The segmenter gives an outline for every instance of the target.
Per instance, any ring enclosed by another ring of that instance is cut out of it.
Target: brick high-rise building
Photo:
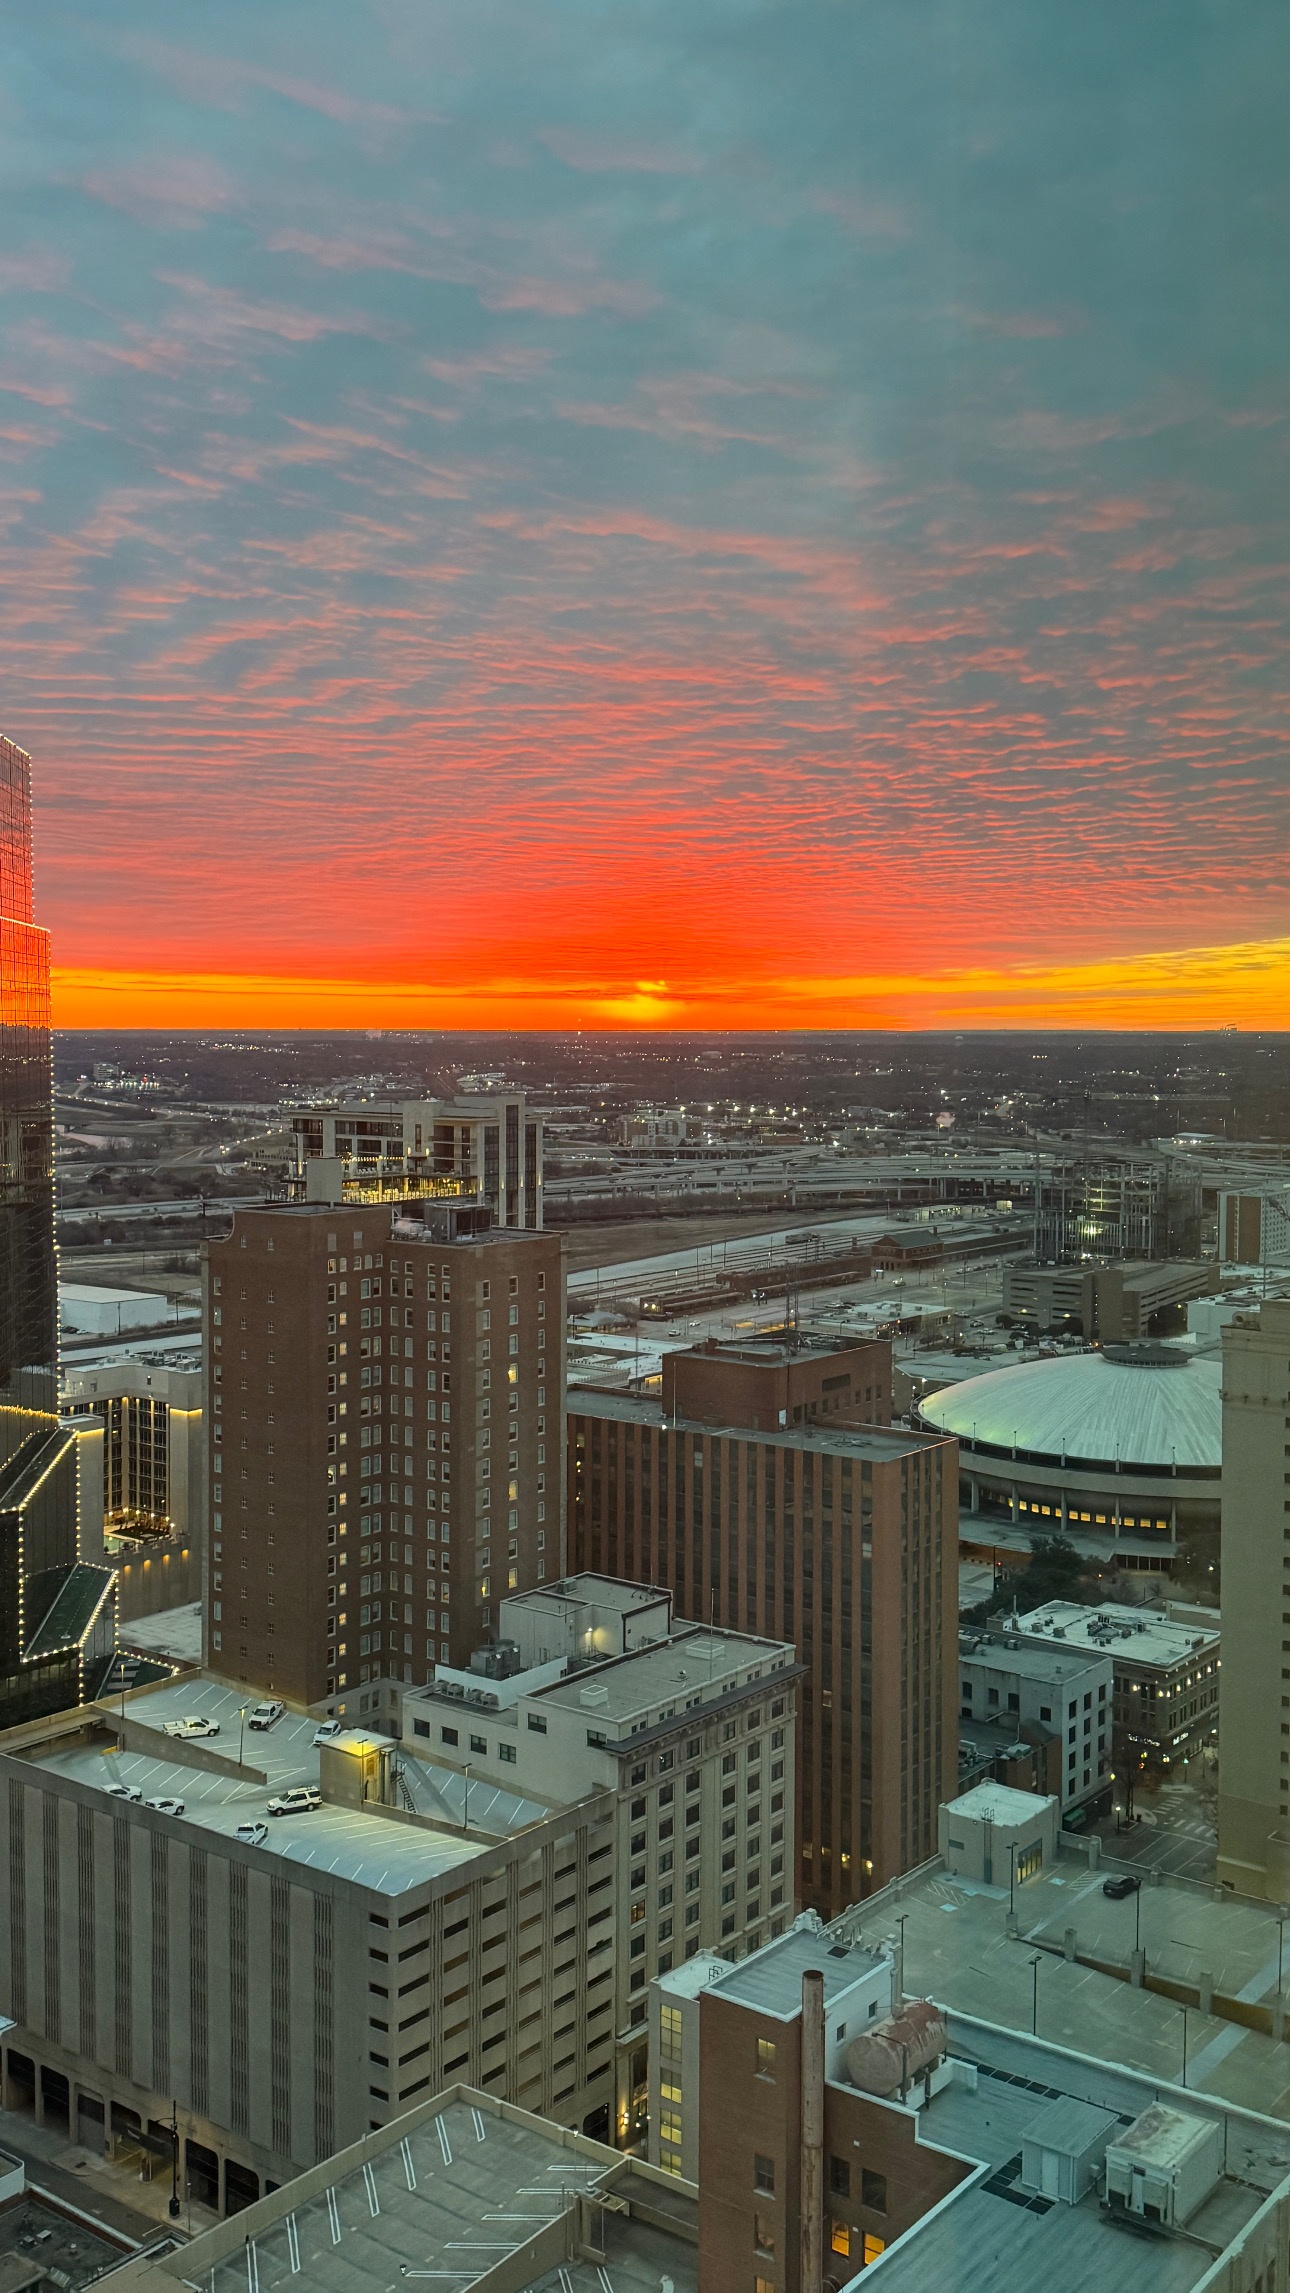
[[[800,1696],[798,1825],[801,1897],[829,1916],[936,1852],[937,1805],[953,1794],[957,1775],[958,1500],[956,1443],[899,1428],[825,1429],[822,1425],[758,1432],[662,1417],[657,1401],[576,1388],[568,1395],[568,1565],[670,1587],[678,1615],[793,1641],[809,1672]]]
[[[205,1294],[211,1528],[206,1621],[211,1662],[232,1679],[305,1705],[344,1700],[367,1680],[426,1681],[438,1661],[461,1666],[494,1631],[499,1598],[561,1574],[564,1284],[561,1237],[504,1230],[470,1231],[452,1208],[420,1202],[394,1206],[307,1205],[238,1211],[228,1238],[209,1247]]]
[[[890,1424],[892,1413],[892,1350],[886,1340],[837,1344],[805,1334],[789,1338],[727,1342],[711,1339],[693,1348],[664,1353],[662,1361],[662,1401],[664,1413],[698,1422],[766,1431],[815,1422],[848,1426]]]

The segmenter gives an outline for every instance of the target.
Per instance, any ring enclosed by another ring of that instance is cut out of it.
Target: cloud
[[[90,169],[84,177],[84,187],[90,196],[144,223],[188,229],[198,228],[206,217],[228,210],[236,201],[235,185],[226,170],[210,159],[193,153],[166,156],[156,155],[124,166]]]
[[[697,153],[672,145],[625,140],[571,128],[547,128],[540,132],[540,140],[560,162],[579,172],[675,175],[700,174],[705,162]]]

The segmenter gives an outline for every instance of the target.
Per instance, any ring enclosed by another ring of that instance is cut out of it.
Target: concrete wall
[[[1272,1722],[1290,1688],[1290,1659],[1284,1654],[1282,1613],[1288,1586],[1286,1532],[1290,1525],[1290,1459],[1290,1301],[1271,1300],[1254,1316],[1233,1322],[1223,1336],[1223,1662],[1220,1678],[1219,1722],[1221,1743],[1218,1878],[1240,1893],[1284,1901],[1290,1893],[1290,1742]]]

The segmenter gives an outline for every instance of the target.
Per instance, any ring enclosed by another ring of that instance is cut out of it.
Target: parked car
[[[108,1796],[112,1796],[129,1802],[142,1803],[144,1795],[140,1789],[132,1785],[124,1783],[115,1783],[106,1787]]]
[[[1113,1900],[1124,1900],[1140,1889],[1140,1880],[1136,1877],[1127,1875],[1109,1877],[1103,1884],[1103,1895]]]
[[[311,1812],[320,1809],[323,1803],[321,1792],[316,1786],[297,1786],[268,1801],[267,1813],[272,1817],[284,1816],[302,1812]]]
[[[266,1823],[257,1821],[244,1823],[238,1826],[234,1835],[236,1839],[244,1843],[256,1846],[263,1845],[268,1837],[268,1827]]]
[[[285,1706],[279,1701],[267,1701],[254,1707],[248,1714],[247,1723],[252,1730],[266,1730],[274,1726],[283,1715]]]
[[[331,1741],[343,1731],[343,1723],[337,1719],[329,1719],[320,1725],[313,1738],[313,1745],[316,1747]]]
[[[147,1799],[143,1804],[157,1811],[173,1816],[182,1816],[186,1810],[184,1800],[171,1796],[161,1796]]]
[[[163,1723],[163,1732],[172,1738],[183,1739],[205,1738],[218,1735],[220,1731],[219,1723],[198,1715],[190,1715]]]

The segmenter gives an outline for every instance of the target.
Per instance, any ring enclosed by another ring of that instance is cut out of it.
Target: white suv
[[[277,1797],[270,1799],[267,1806],[268,1815],[275,1817],[319,1810],[323,1803],[320,1789],[315,1786],[296,1786]]]

